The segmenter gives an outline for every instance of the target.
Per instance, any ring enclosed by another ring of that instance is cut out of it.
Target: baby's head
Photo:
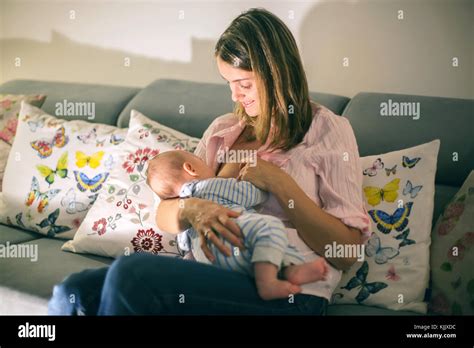
[[[186,183],[193,180],[201,180],[215,177],[213,170],[201,159],[193,154],[185,151],[177,150],[163,152],[151,159],[148,164],[147,175],[147,183],[154,192],[162,199],[166,199],[178,197],[181,186]]]

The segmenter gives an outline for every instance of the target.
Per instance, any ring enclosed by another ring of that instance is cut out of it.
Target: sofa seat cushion
[[[1,260],[0,265],[0,315],[20,315],[47,314],[47,303],[52,294],[53,287],[67,276],[85,269],[105,267],[111,263],[113,259],[89,255],[81,255],[60,251],[63,241],[46,238],[41,238],[20,244],[37,246],[37,260],[32,262],[29,258],[6,258]]]
[[[21,243],[29,241],[43,237],[33,232],[28,231],[18,228],[1,224],[0,225],[0,244],[4,245],[8,242],[10,244],[14,244]],[[5,260],[1,260],[2,264]]]
[[[339,305],[329,305],[327,311],[327,316],[345,316],[349,315],[354,316],[361,316],[365,315],[374,316],[387,316],[391,315],[400,316],[415,316],[420,314],[410,311],[397,311],[376,307],[372,306],[358,305]]]

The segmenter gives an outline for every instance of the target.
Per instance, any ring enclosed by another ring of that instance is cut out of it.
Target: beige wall
[[[301,51],[311,90],[351,96],[360,91],[372,91],[470,98],[474,98],[473,53],[474,0],[425,0],[397,1],[388,0],[306,1],[183,1],[143,1],[121,0],[114,1],[0,0],[0,83],[19,78],[98,83],[133,86],[144,86],[158,78],[173,78],[212,82],[222,82],[215,66],[212,49],[219,36],[235,16],[250,7],[264,7],[276,14],[287,23],[295,36]],[[459,67],[452,67],[453,56],[459,59]],[[21,58],[21,67],[15,67],[15,58]],[[343,58],[348,58],[349,66],[343,66]],[[123,66],[126,59],[130,61],[130,67]],[[71,11],[75,11],[75,19],[70,19]],[[398,19],[400,9],[405,19]]]

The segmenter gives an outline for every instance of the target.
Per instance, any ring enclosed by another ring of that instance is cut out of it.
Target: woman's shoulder
[[[215,118],[211,123],[208,128],[208,132],[209,131],[213,134],[220,131],[221,130],[229,128],[239,123],[239,118],[233,113],[229,113],[222,115]]]
[[[336,114],[326,107],[320,104],[311,101],[311,105],[313,110],[313,119],[310,128],[305,136],[304,141],[309,145],[319,145],[328,148],[333,148],[336,143],[343,143],[345,139],[352,138],[353,136],[353,131],[349,121],[347,118]]]

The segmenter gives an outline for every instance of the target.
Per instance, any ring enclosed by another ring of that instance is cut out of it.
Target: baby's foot
[[[321,280],[325,280],[327,275],[328,270],[328,266],[326,262],[323,258],[321,258],[311,262],[299,265],[294,265],[287,267],[284,272],[285,278],[291,283],[300,285],[309,283]]]
[[[270,281],[262,282],[258,282],[256,283],[259,295],[264,300],[269,300],[283,298],[288,298],[289,295],[294,294],[301,292],[301,288],[297,285],[296,285],[284,280],[275,279]]]

